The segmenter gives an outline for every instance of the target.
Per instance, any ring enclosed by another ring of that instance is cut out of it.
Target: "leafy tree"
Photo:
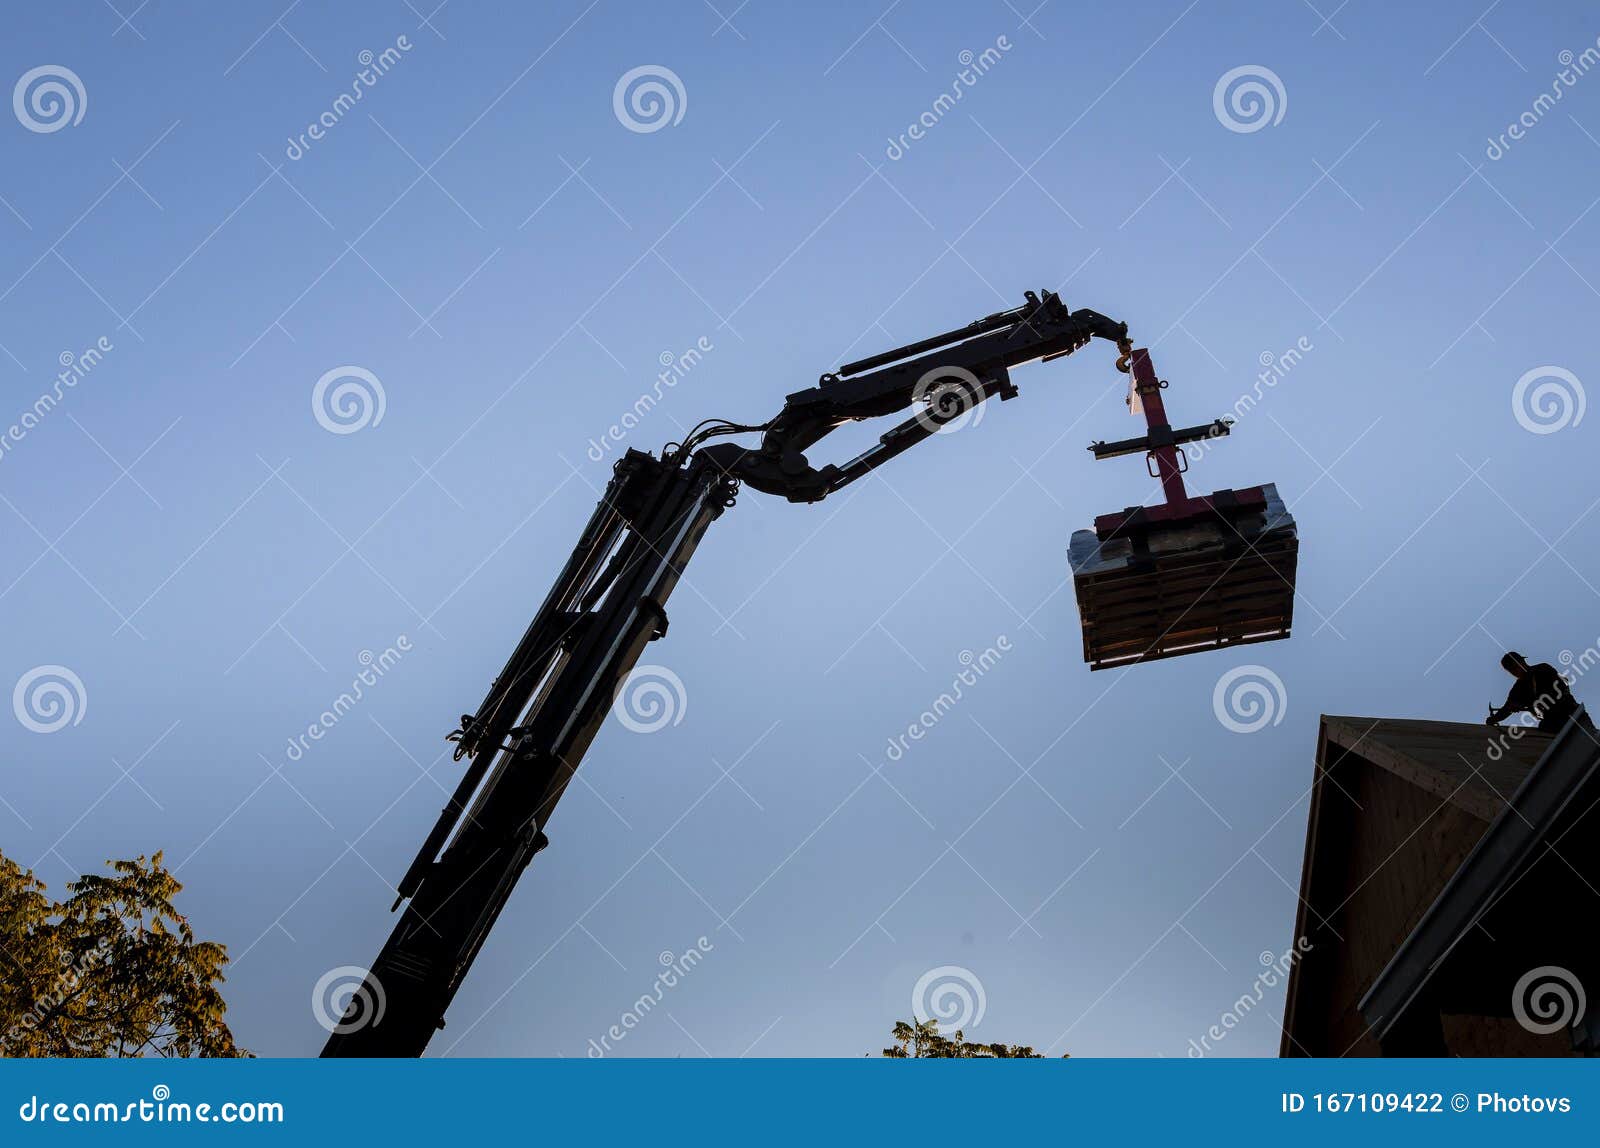
[[[882,1056],[892,1058],[1043,1058],[1030,1046],[998,1043],[986,1044],[967,1041],[962,1030],[957,1030],[949,1037],[941,1036],[936,1019],[918,1020],[914,1016],[911,1021],[896,1020],[892,1031],[893,1045],[882,1050]]]
[[[34,875],[0,853],[0,1053],[10,1056],[94,1057],[169,1056],[243,1056],[223,1018],[226,1007],[218,988],[228,956],[222,944],[196,940],[190,925],[172,904],[182,886],[166,869],[160,853],[111,863],[110,875],[87,875],[67,884],[68,899],[54,902]]]

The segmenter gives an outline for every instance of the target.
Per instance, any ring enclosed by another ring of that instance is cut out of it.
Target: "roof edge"
[[[1493,903],[1497,892],[1513,879],[1568,808],[1575,795],[1600,774],[1600,741],[1582,724],[1590,720],[1582,707],[1550,744],[1501,813],[1464,860],[1360,1000],[1358,1007],[1380,1042],[1426,987],[1443,960]]]

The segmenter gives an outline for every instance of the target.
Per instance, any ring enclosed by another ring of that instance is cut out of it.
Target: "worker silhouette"
[[[1548,663],[1529,664],[1521,653],[1510,651],[1501,660],[1501,665],[1516,679],[1503,705],[1490,711],[1486,723],[1496,725],[1513,713],[1528,712],[1535,718],[1539,732],[1558,733],[1579,708],[1560,672]]]

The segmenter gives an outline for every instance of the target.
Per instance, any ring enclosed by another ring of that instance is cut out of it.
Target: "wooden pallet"
[[[1292,626],[1298,543],[1292,521],[1259,535],[1194,549],[1136,558],[1098,571],[1088,567],[1075,573],[1075,588],[1082,622],[1084,658],[1093,671],[1221,647],[1286,638]]]

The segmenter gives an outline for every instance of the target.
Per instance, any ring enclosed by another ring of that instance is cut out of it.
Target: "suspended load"
[[[1090,446],[1097,459],[1145,453],[1150,474],[1161,481],[1165,500],[1154,506],[1137,506],[1096,518],[1093,528],[1074,532],[1068,552],[1082,624],[1084,658],[1093,671],[1234,645],[1288,638],[1292,627],[1298,543],[1295,523],[1272,484],[1190,498],[1182,481],[1188,457],[1180,447],[1228,435],[1231,424],[1223,420],[1175,431],[1168,423],[1161,394],[1167,384],[1157,378],[1145,348],[1130,351],[1130,407],[1147,418],[1146,436]]]

